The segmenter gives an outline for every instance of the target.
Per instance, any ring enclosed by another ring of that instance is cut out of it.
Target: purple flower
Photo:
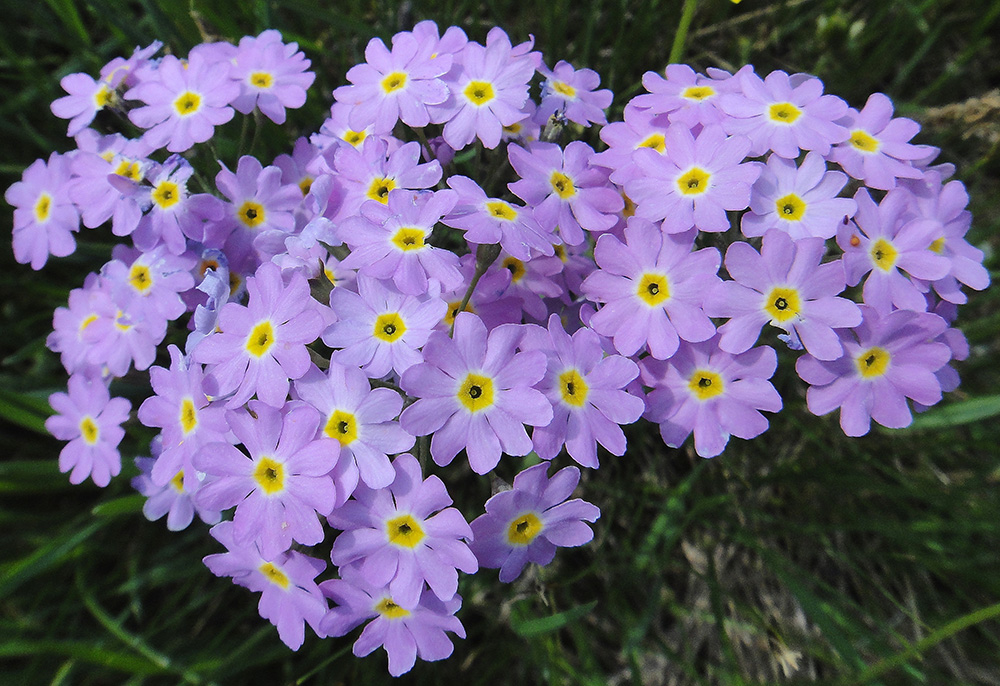
[[[799,168],[793,160],[788,160],[772,154],[752,188],[750,202],[751,211],[743,215],[740,228],[746,237],[763,236],[769,229],[778,228],[797,240],[811,236],[827,239],[836,235],[837,229],[844,217],[852,217],[858,208],[854,199],[837,197],[847,182],[847,176],[840,172],[828,170],[820,153],[809,152]]]
[[[595,468],[599,466],[596,447],[598,442],[612,454],[622,456],[626,448],[626,438],[618,425],[634,423],[643,414],[645,407],[642,399],[623,390],[639,373],[638,367],[630,360],[618,355],[604,356],[599,336],[589,328],[580,328],[571,336],[565,332],[558,316],[554,314],[549,318],[547,331],[540,328],[532,328],[526,338],[526,348],[536,347],[547,353],[548,363],[545,376],[538,385],[553,406],[553,420],[549,425],[536,427],[531,434],[535,452],[543,459],[550,460],[557,456],[564,444],[571,457],[582,466]]]
[[[768,429],[768,421],[759,411],[777,412],[783,408],[781,398],[769,381],[776,368],[777,358],[773,349],[764,345],[735,356],[719,349],[717,337],[705,342],[681,345],[676,354],[665,362],[648,358],[641,363],[644,385],[654,386],[654,390],[646,397],[647,419],[659,423],[661,437],[668,446],[678,448],[693,431],[695,450],[700,457],[714,457],[722,453],[732,435],[745,439],[754,438]]]
[[[101,137],[89,129],[76,138],[80,149],[72,158],[71,166],[72,176],[68,189],[70,198],[80,211],[82,223],[89,228],[96,228],[111,218],[115,235],[126,235],[134,230],[141,216],[139,188],[138,184],[143,181],[152,163],[145,158],[153,149],[141,140],[127,140],[119,135]]]
[[[323,341],[332,348],[343,348],[334,353],[333,359],[342,364],[361,367],[370,378],[381,378],[393,371],[399,375],[411,366],[423,360],[418,350],[427,340],[434,328],[446,313],[446,304],[440,298],[432,297],[424,299],[405,295],[377,280],[359,274],[357,282],[359,292],[355,293],[344,288],[335,288],[331,295],[331,307],[339,319],[323,333]]]
[[[292,550],[270,560],[262,555],[257,545],[240,543],[235,533],[236,525],[227,521],[214,526],[209,533],[227,548],[227,552],[205,556],[202,561],[215,576],[228,576],[233,578],[233,582],[261,595],[258,607],[260,615],[277,627],[280,639],[292,650],[298,650],[304,641],[304,626],[307,622],[320,637],[326,636],[319,625],[329,607],[314,579],[327,567],[323,561]]]
[[[143,514],[150,521],[155,521],[166,515],[168,531],[181,531],[189,526],[196,511],[202,521],[210,525],[218,524],[222,514],[217,510],[211,510],[198,506],[195,501],[195,496],[202,482],[195,474],[188,478],[186,470],[180,471],[164,485],[156,485],[151,476],[151,472],[158,459],[156,455],[159,441],[154,440],[153,445],[154,458],[137,457],[134,462],[141,473],[132,479],[132,487],[146,498],[143,508]]]
[[[70,119],[66,135],[73,137],[89,126],[99,111],[107,107],[114,107],[120,103],[114,85],[103,78],[97,80],[85,73],[74,73],[63,77],[60,81],[60,86],[69,94],[52,101],[51,110],[54,115],[63,119]]]
[[[313,83],[316,74],[307,71],[311,63],[298,48],[297,43],[283,44],[278,30],[265,31],[255,38],[248,36],[241,38],[230,75],[240,86],[240,93],[232,102],[233,108],[244,114],[252,112],[255,106],[266,116],[277,124],[284,124],[286,117],[286,108],[297,109],[306,102],[306,91]]]
[[[600,76],[594,70],[586,69],[575,70],[572,65],[564,61],[559,61],[551,71],[541,64],[539,71],[545,78],[542,88],[541,101],[535,117],[536,122],[544,125],[554,113],[559,112],[568,120],[585,127],[593,123],[604,125],[607,121],[604,111],[613,101],[613,94],[609,89],[594,90],[600,85]]]
[[[822,360],[834,360],[843,353],[835,328],[851,328],[861,323],[861,313],[853,302],[837,296],[845,289],[845,276],[842,261],[820,264],[825,252],[825,242],[820,238],[804,238],[795,242],[784,232],[773,229],[765,234],[760,255],[748,243],[735,242],[727,250],[725,262],[727,270],[735,280],[720,283],[706,297],[705,310],[710,316],[732,318],[719,328],[719,348],[731,354],[743,353],[755,344],[763,324],[770,323],[801,342],[809,353]]]
[[[430,122],[429,105],[439,105],[449,98],[449,90],[441,78],[452,67],[452,56],[448,54],[438,55],[433,42],[419,41],[412,33],[400,32],[393,37],[391,52],[379,38],[371,38],[365,50],[366,62],[352,67],[345,76],[354,85],[338,87],[334,92],[335,100],[353,106],[347,119],[352,128],[359,130],[371,125],[376,133],[389,134],[399,119],[412,128],[422,128]]]
[[[861,306],[864,322],[853,330],[840,332],[845,355],[835,361],[822,361],[808,355],[801,356],[796,364],[796,371],[810,386],[807,392],[807,406],[813,414],[820,416],[840,407],[840,426],[849,437],[868,434],[871,420],[889,428],[904,428],[913,420],[905,398],[925,406],[935,405],[941,398],[941,385],[936,373],[952,358],[949,345],[933,340],[948,329],[945,320],[935,314],[902,310],[881,314],[873,307]]]
[[[68,393],[54,392],[49,398],[49,404],[58,413],[45,420],[46,429],[58,440],[68,441],[59,454],[59,470],[64,473],[72,470],[69,479],[72,484],[79,484],[89,476],[98,487],[107,486],[112,476],[117,476],[121,469],[121,460],[117,447],[126,432],[119,426],[128,419],[131,405],[125,398],[111,398],[107,388],[101,381],[89,379],[79,374],[73,374],[68,380]]]
[[[97,329],[101,328],[100,321],[103,313],[115,310],[109,294],[102,286],[100,278],[92,273],[85,281],[84,288],[74,289],[69,293],[68,307],[58,307],[53,314],[53,332],[46,338],[46,346],[54,352],[60,353],[63,367],[70,374],[82,372],[91,377],[101,377],[101,364],[90,362],[90,347],[95,338],[91,326],[97,323]]]
[[[906,118],[892,118],[893,108],[891,100],[882,93],[873,93],[860,112],[849,108],[845,121],[850,136],[842,143],[834,147],[827,158],[837,163],[852,177],[860,180],[870,187],[882,190],[890,190],[896,186],[896,180],[900,178],[919,179],[923,172],[914,164],[927,156],[930,147],[912,145],[907,142],[920,131],[919,123]]]
[[[823,94],[823,84],[818,78],[805,74],[789,75],[782,71],[773,71],[763,80],[750,69],[737,75],[743,93],[724,94],[719,100],[719,106],[729,116],[722,121],[727,132],[747,135],[752,141],[751,156],[758,156],[770,149],[780,156],[789,159],[795,159],[801,150],[814,150],[825,156],[829,153],[832,145],[846,140],[850,133],[837,121],[847,113],[848,105],[837,96]]]
[[[164,56],[155,70],[145,70],[143,79],[123,95],[126,99],[143,101],[144,105],[129,111],[129,118],[135,125],[147,130],[143,139],[154,148],[166,147],[170,152],[182,152],[213,137],[214,128],[231,120],[234,114],[230,104],[239,94],[239,86],[229,79],[228,65],[220,68],[220,63],[208,60],[202,53],[192,52],[185,63],[173,55]]]
[[[412,447],[415,439],[403,430],[395,420],[402,408],[403,401],[398,392],[389,388],[372,388],[365,374],[355,367],[346,367],[331,360],[327,374],[314,367],[293,385],[297,397],[315,407],[326,419],[319,428],[319,435],[335,439],[341,444],[341,460],[353,460],[356,464],[362,481],[371,489],[380,489],[390,485],[395,475],[387,455],[399,453]]]
[[[102,267],[102,276],[109,283],[113,300],[133,319],[145,319],[151,329],[165,329],[167,322],[179,318],[187,309],[180,295],[194,288],[194,280],[190,270],[193,264],[191,256],[177,256],[169,253],[165,246],[146,252],[138,252],[119,245],[113,252],[115,258]]]
[[[606,171],[589,163],[594,154],[593,148],[580,141],[571,141],[563,151],[558,145],[549,143],[532,143],[527,150],[517,145],[508,145],[508,154],[511,164],[522,179],[508,185],[509,189],[534,209],[533,216],[544,229],[557,232],[568,245],[579,245],[586,239],[583,230],[594,232],[606,231],[618,223],[617,213],[623,209],[623,200],[617,191],[610,185]]]
[[[404,429],[415,436],[433,434],[430,449],[435,462],[441,466],[448,465],[464,447],[472,469],[478,474],[484,474],[496,466],[502,454],[526,455],[533,447],[523,425],[544,426],[552,420],[552,408],[543,395],[531,387],[544,377],[546,362],[544,353],[537,351],[515,353],[523,334],[521,325],[503,324],[489,332],[478,316],[461,312],[455,317],[454,340],[441,331],[433,333],[423,351],[424,362],[408,369],[401,378],[400,385],[404,392],[419,399],[403,411],[400,420]]]
[[[22,180],[14,183],[6,190],[4,198],[14,209],[13,249],[16,262],[23,264],[30,264],[32,269],[39,270],[45,265],[49,256],[64,257],[75,252],[76,245],[73,233],[79,231],[80,219],[76,206],[71,202],[68,192],[70,173],[67,158],[52,152],[47,163],[39,158],[23,172]]]
[[[632,99],[626,107],[647,110],[650,115],[668,114],[670,124],[678,124],[693,128],[697,125],[705,126],[722,123],[726,115],[717,107],[721,93],[738,91],[739,73],[732,75],[722,70],[709,68],[707,76],[696,73],[689,65],[671,64],[665,68],[665,78],[654,72],[647,72],[643,75],[642,82],[648,93],[639,95]],[[749,65],[742,69],[752,70]]]
[[[283,412],[257,401],[250,401],[249,410],[228,411],[227,421],[232,431],[249,453],[249,457],[228,443],[207,443],[194,456],[195,468],[217,478],[200,489],[197,502],[203,507],[221,510],[236,506],[233,518],[235,540],[244,546],[258,541],[263,558],[271,560],[288,549],[293,540],[304,545],[316,545],[324,539],[324,531],[316,514],[327,515],[334,508],[336,496],[333,479],[329,475],[339,460],[339,443],[331,439],[314,439],[321,419],[317,410],[303,403],[291,404]]]
[[[331,560],[339,567],[353,564],[372,587],[386,587],[394,600],[403,607],[413,607],[419,602],[425,581],[440,601],[447,602],[456,595],[458,584],[458,569],[470,575],[478,570],[477,560],[465,542],[472,539],[472,531],[460,512],[451,506],[452,501],[440,479],[433,475],[424,480],[418,463],[410,454],[401,454],[393,461],[394,479],[388,487],[375,490],[360,485],[354,492],[353,499],[331,513],[328,519],[332,526],[343,531],[333,543]]]
[[[254,278],[246,280],[249,297],[248,308],[232,302],[224,305],[219,316],[219,332],[211,334],[197,343],[191,351],[192,361],[212,365],[208,370],[206,388],[212,396],[219,397],[235,392],[226,405],[231,408],[244,404],[255,392],[259,399],[273,407],[283,407],[288,391],[290,379],[298,379],[309,369],[310,361],[306,346],[319,336],[323,323],[313,304],[306,281],[300,274],[293,274],[287,287],[283,283],[279,268],[271,262],[259,266]]]
[[[408,606],[392,597],[387,587],[372,586],[355,568],[345,567],[340,570],[342,578],[324,581],[320,586],[324,594],[336,603],[321,621],[320,628],[327,636],[342,636],[365,621],[371,619],[354,645],[353,652],[356,657],[364,657],[380,646],[384,647],[388,656],[388,671],[393,676],[399,676],[411,670],[418,656],[424,661],[435,661],[447,658],[453,652],[453,645],[446,632],[451,632],[462,638],[466,636],[464,628],[455,614],[461,606],[461,598],[457,595],[444,603],[428,590],[424,591],[418,604]]]
[[[600,510],[592,504],[579,499],[567,500],[579,482],[580,472],[577,467],[566,467],[556,472],[550,480],[547,476],[548,463],[542,463],[521,471],[514,479],[513,488],[494,495],[485,504],[486,512],[471,523],[475,537],[471,546],[482,568],[500,568],[499,578],[501,582],[508,583],[516,579],[529,561],[545,566],[554,558],[556,547],[578,547],[590,541],[594,535],[587,522],[595,522],[600,516]]]
[[[601,236],[595,249],[595,259],[600,268],[588,276],[580,288],[588,300],[605,304],[591,319],[590,325],[598,334],[613,337],[615,349],[626,357],[637,353],[645,346],[657,359],[667,359],[677,350],[679,339],[694,342],[706,340],[715,333],[715,327],[702,309],[703,297],[718,280],[717,273],[721,258],[716,248],[705,248],[692,253],[694,232],[682,235],[662,234],[657,225],[635,217],[625,228],[626,244],[609,234]]]
[[[664,220],[664,230],[670,233],[682,233],[693,227],[706,232],[726,231],[730,225],[725,211],[746,209],[750,200],[750,187],[760,174],[760,164],[751,162],[740,164],[749,151],[750,141],[742,136],[727,137],[719,126],[704,127],[696,139],[685,127],[675,126],[667,130],[665,141],[666,153],[662,154],[644,148],[634,151],[633,158],[642,176],[625,182],[625,191],[636,204],[636,215],[655,221]]]

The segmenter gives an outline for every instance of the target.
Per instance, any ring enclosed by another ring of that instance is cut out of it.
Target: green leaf
[[[110,517],[134,514],[141,511],[147,497],[140,494],[133,494],[120,497],[97,505],[92,509],[92,513],[96,516],[101,517]]]
[[[45,425],[45,419],[52,414],[47,401],[24,393],[15,392],[0,388],[0,417],[10,422],[41,434],[48,435]]]
[[[945,428],[979,421],[1000,415],[1000,395],[994,395],[975,398],[934,409],[915,417],[908,430],[919,430]]]
[[[525,638],[553,632],[562,628],[588,614],[597,606],[596,600],[550,616],[526,619],[512,618],[512,627],[515,633]]]

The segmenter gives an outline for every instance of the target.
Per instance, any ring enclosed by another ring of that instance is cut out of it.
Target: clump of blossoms
[[[200,516],[226,551],[204,558],[209,570],[259,594],[259,610],[292,650],[303,645],[306,625],[321,638],[363,629],[353,647],[359,658],[383,646],[392,675],[452,654],[454,636],[462,637],[460,576],[498,568],[501,583],[592,539],[599,507],[572,495],[601,452],[627,460],[624,426],[648,418],[671,448],[690,442],[702,458],[723,454],[731,438],[752,439],[768,431],[768,414],[802,402],[781,397],[770,381],[781,359],[793,358],[811,413],[838,412],[845,434],[864,435],[872,422],[899,428],[958,384],[949,362],[968,355],[963,336],[951,326],[958,304],[989,283],[982,252],[966,241],[968,196],[949,165],[931,165],[937,150],[910,142],[919,129],[879,93],[856,111],[808,74],[709,71],[706,76],[680,64],[642,79],[647,91],[625,105],[623,121],[606,122],[611,97],[596,72],[559,60],[551,69],[530,42],[516,44],[498,27],[477,43],[460,30],[423,22],[385,42],[374,38],[335,96],[329,119],[275,160],[247,155],[206,164],[199,151],[230,121],[282,125],[315,80],[309,59],[276,31],[157,58],[158,43],[112,62],[97,76],[69,74],[51,111],[68,122],[76,149],[34,162],[4,196],[14,208],[13,255],[34,270],[75,251],[81,228],[107,227],[126,241],[55,312],[48,347],[62,356],[69,392],[52,394],[48,430],[67,443],[58,462],[72,481],[105,485],[123,469],[118,448],[132,404],[110,393],[125,374],[148,372],[149,394],[138,406],[137,421],[159,431],[133,482],[148,499],[145,514],[176,531]],[[456,508],[442,475],[500,479],[497,472],[517,474],[475,513]],[[88,126],[106,108],[129,120],[140,136],[100,135]],[[330,563],[312,551],[327,541]]]

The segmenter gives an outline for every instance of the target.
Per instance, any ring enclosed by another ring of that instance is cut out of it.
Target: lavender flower
[[[298,49],[297,43],[283,44],[279,32],[272,30],[263,32],[256,38],[248,36],[241,39],[236,54],[230,77],[241,85],[239,94],[232,102],[233,109],[248,115],[256,106],[266,116],[277,124],[284,124],[286,117],[286,108],[297,109],[306,102],[306,91],[315,79],[315,74],[307,70],[311,63]]]
[[[47,162],[40,159],[31,164],[23,173],[22,180],[14,183],[6,190],[4,198],[14,209],[13,249],[16,262],[30,265],[32,269],[39,270],[45,265],[49,256],[64,257],[75,252],[76,245],[73,233],[79,231],[80,220],[78,210],[69,198],[67,185],[70,179],[69,166],[66,157],[53,152]]]
[[[536,123],[544,125],[554,113],[558,112],[568,120],[585,127],[593,123],[604,125],[607,121],[604,111],[611,103],[614,94],[608,89],[595,90],[600,84],[600,77],[597,72],[587,68],[576,70],[571,64],[560,60],[551,71],[543,65],[538,70],[545,78],[542,88],[541,101],[535,116]]]

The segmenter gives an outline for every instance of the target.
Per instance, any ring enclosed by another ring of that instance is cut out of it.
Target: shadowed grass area
[[[446,663],[418,663],[406,680],[416,683],[689,684],[823,683],[832,684],[990,684],[1000,682],[1000,458],[998,337],[1000,297],[995,290],[972,294],[958,321],[972,343],[971,359],[959,365],[964,385],[907,431],[875,430],[860,441],[844,438],[834,416],[809,416],[790,353],[782,352],[777,385],[786,409],[772,418],[770,431],[750,443],[734,439],[723,455],[710,461],[664,447],[652,425],[629,429],[630,452],[622,459],[602,454],[602,468],[584,475],[582,493],[603,510],[592,545],[560,552],[553,564],[503,586],[490,569],[462,581],[462,620],[469,634]],[[560,58],[596,69],[616,95],[613,116],[640,90],[643,72],[663,69],[674,49],[692,66],[811,72],[856,108],[875,90],[893,96],[898,112],[926,123],[919,142],[938,145],[970,192],[975,220],[969,241],[989,251],[988,266],[995,272],[1000,220],[1000,112],[985,98],[1000,80],[1000,6],[989,0],[727,2],[697,1],[685,39],[674,40],[685,2],[400,2],[213,2],[50,0],[11,4],[0,27],[0,134],[4,139],[0,181],[6,189],[33,159],[72,147],[47,105],[60,94],[59,77],[80,70],[95,74],[106,61],[159,38],[178,55],[204,39],[239,37],[273,27],[302,46],[318,74],[308,102],[283,128],[264,122],[256,151],[264,159],[286,151],[294,139],[317,128],[348,68],[360,60],[370,36],[385,38],[423,18],[460,25],[476,40],[499,23],[518,41],[532,35],[551,66]],[[389,683],[383,652],[359,661],[350,653],[357,631],[339,640],[308,636],[302,650],[291,654],[256,611],[254,595],[210,574],[199,559],[219,549],[199,523],[176,535],[145,519],[125,473],[106,489],[69,485],[54,461],[62,445],[44,432],[48,395],[66,385],[59,359],[44,347],[53,311],[110,253],[113,237],[102,230],[81,232],[79,251],[37,273],[14,263],[8,247],[0,258],[0,682],[20,684]],[[490,486],[456,465],[437,472],[468,519],[478,515]],[[137,407],[146,394],[144,374],[134,374],[115,387]],[[151,433],[138,426],[122,448],[126,459],[145,454]],[[522,465],[522,458],[505,458],[499,474],[508,480]],[[234,145],[219,148],[224,161],[235,163]],[[238,139],[238,123],[220,134]],[[10,208],[0,218],[9,237]]]

